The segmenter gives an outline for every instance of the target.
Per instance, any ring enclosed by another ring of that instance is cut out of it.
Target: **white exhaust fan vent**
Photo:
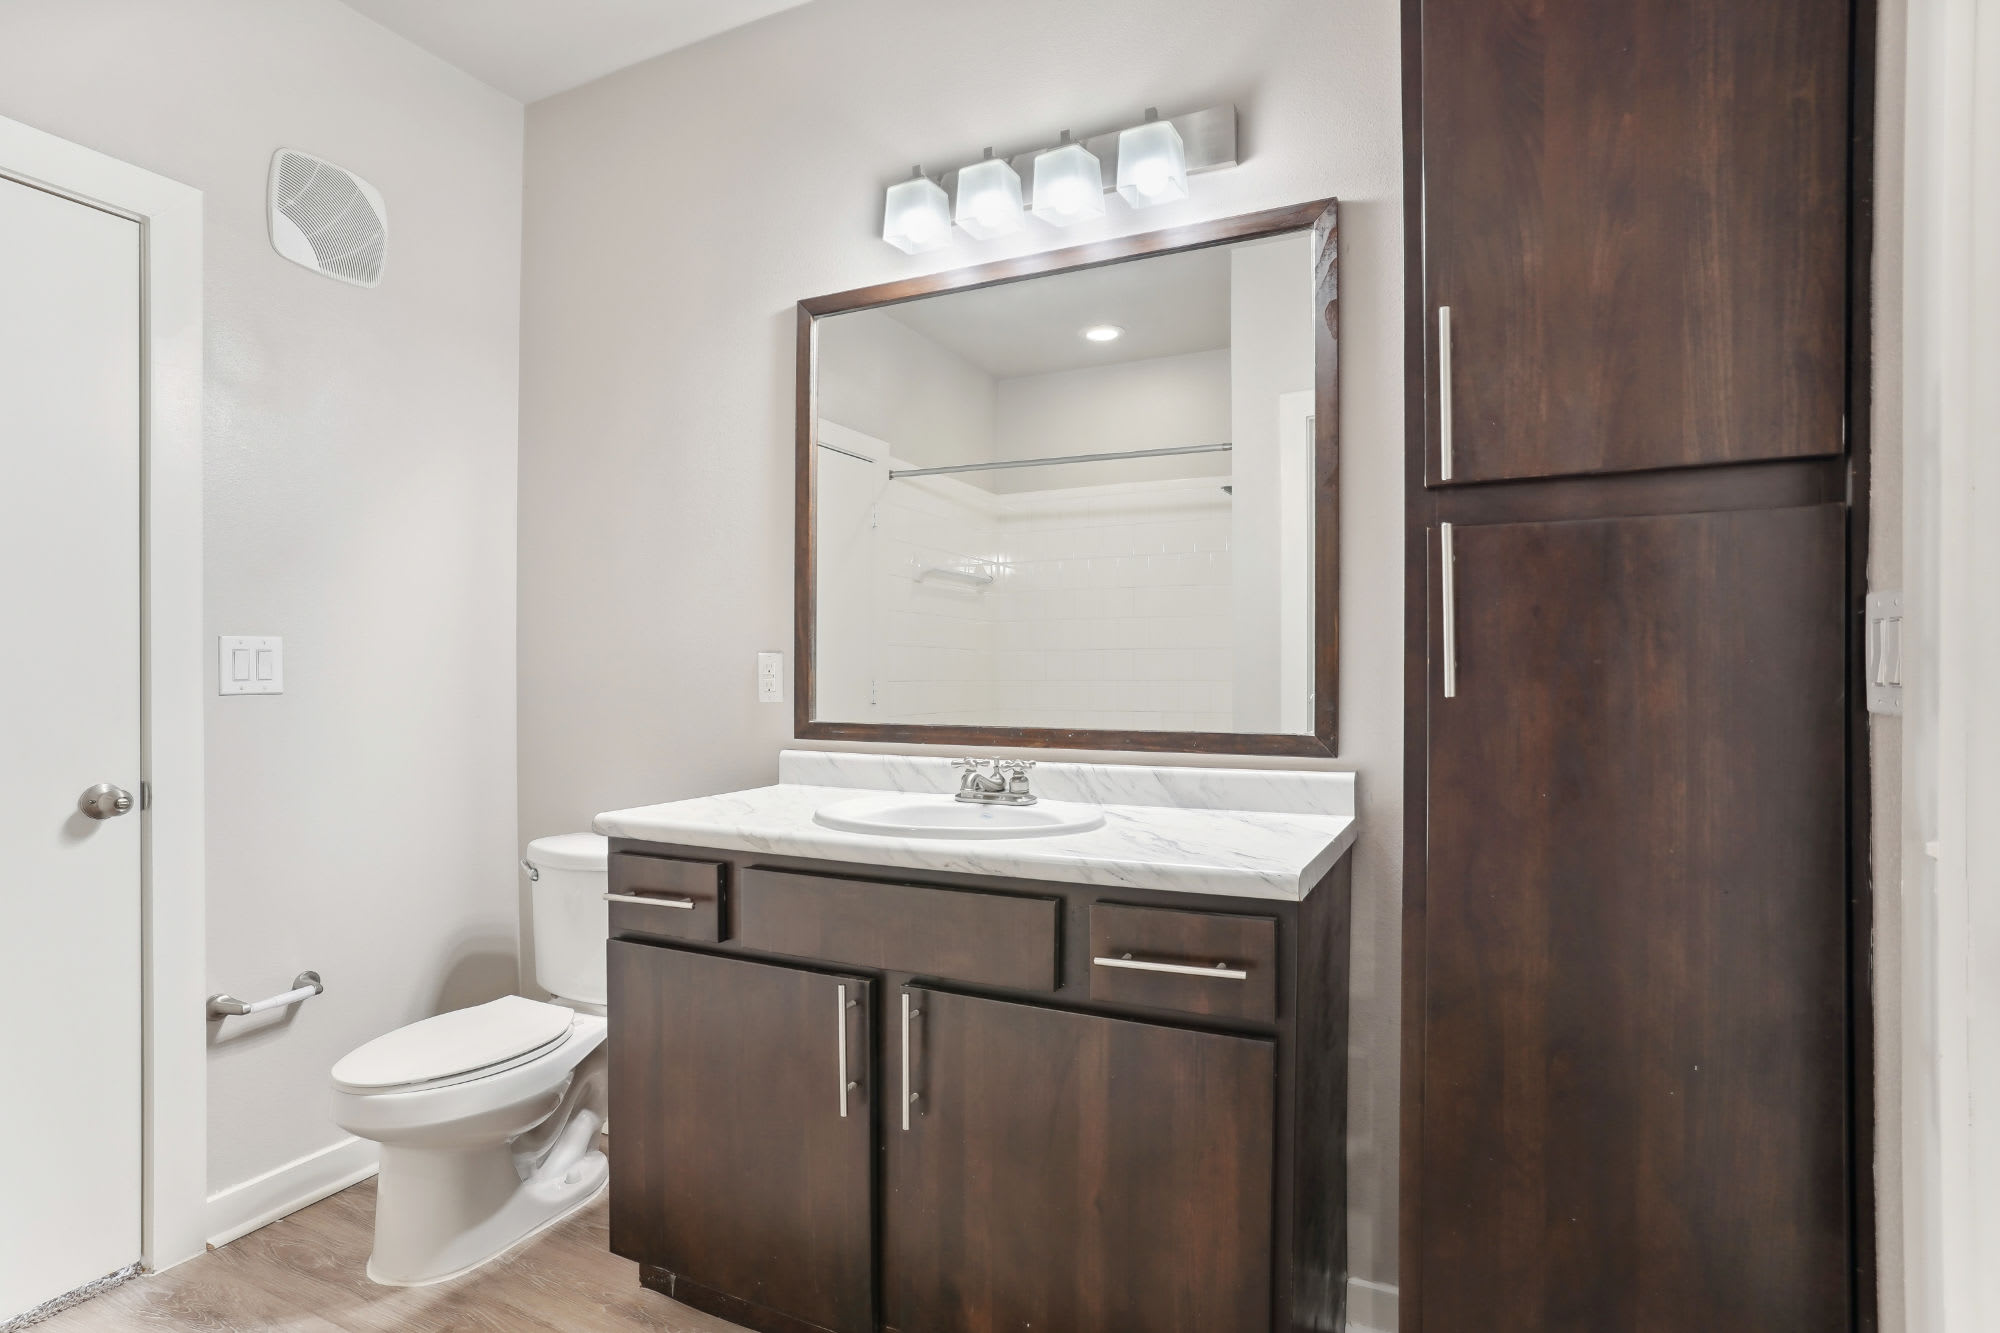
[[[372,288],[380,284],[386,252],[386,209],[381,194],[365,181],[338,166],[296,150],[280,148],[273,158],[269,182],[269,224],[273,246],[282,257],[322,274],[350,284]]]

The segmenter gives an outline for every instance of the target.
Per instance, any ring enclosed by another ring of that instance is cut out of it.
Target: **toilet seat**
[[[560,1046],[570,1035],[577,1018],[571,1009],[511,995],[488,1003],[419,1020],[365,1043],[336,1063],[331,1076],[337,1090],[356,1095],[406,1093],[473,1081],[534,1061]]]

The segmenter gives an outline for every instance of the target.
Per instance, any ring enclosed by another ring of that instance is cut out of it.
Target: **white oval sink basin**
[[[879,836],[942,838],[1020,838],[1045,837],[1089,831],[1105,824],[1103,810],[1088,804],[1042,800],[1031,806],[989,805],[958,801],[952,796],[904,793],[874,793],[828,804],[815,812],[815,821],[832,829]]]

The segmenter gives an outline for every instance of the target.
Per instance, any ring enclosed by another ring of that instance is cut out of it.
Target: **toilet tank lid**
[[[608,839],[603,835],[587,832],[579,832],[537,838],[529,842],[525,859],[531,865],[542,868],[605,871],[608,860]]]

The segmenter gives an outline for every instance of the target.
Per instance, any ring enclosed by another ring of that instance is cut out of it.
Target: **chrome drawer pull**
[[[1095,965],[1104,967],[1232,980],[1245,980],[1249,976],[1247,970],[1231,967],[1223,962],[1208,967],[1159,961],[1136,959],[1129,953],[1116,958],[1098,956],[1092,959]]]
[[[602,895],[606,902],[616,902],[690,910],[696,907],[695,899],[683,897],[670,897],[608,893]]]

